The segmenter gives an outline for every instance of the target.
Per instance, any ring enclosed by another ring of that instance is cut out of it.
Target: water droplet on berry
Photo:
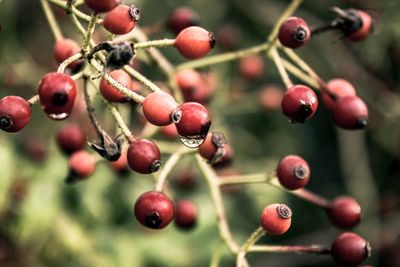
[[[196,148],[200,146],[205,141],[206,135],[198,135],[196,136],[179,136],[182,143],[188,147],[191,148]]]
[[[54,120],[62,120],[67,118],[70,114],[68,113],[62,113],[58,114],[48,114],[48,117]]]

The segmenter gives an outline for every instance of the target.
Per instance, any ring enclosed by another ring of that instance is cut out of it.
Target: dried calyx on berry
[[[110,42],[102,42],[96,46],[89,52],[87,57],[89,61],[94,55],[96,53],[100,51],[104,51],[108,52],[105,71],[108,72],[113,70],[122,68],[122,67],[131,63],[136,56],[136,52],[135,52],[133,43],[129,42],[114,43]]]

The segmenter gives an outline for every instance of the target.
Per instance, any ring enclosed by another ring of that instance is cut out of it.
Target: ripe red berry
[[[122,2],[120,1],[122,0],[85,0],[85,4],[95,12],[98,13],[107,12],[113,9]]]
[[[192,148],[196,148],[202,144],[206,136],[211,125],[211,120],[210,115],[207,109],[202,105],[198,103],[194,102],[186,102],[178,107],[171,115],[172,120],[175,124],[179,135],[183,143],[187,146]]]
[[[209,53],[211,49],[215,46],[215,39],[213,33],[209,32],[201,27],[193,26],[189,26],[191,27],[186,28],[179,33],[175,40],[174,45],[178,50],[181,54],[183,56],[188,59],[197,59],[203,57]]]
[[[67,59],[72,56],[80,52],[81,48],[78,43],[71,39],[61,39],[56,41],[54,45],[54,55],[56,60],[58,64],[60,64]],[[70,63],[68,66],[72,71],[76,71],[81,67],[83,62],[81,60]]]
[[[332,110],[333,117],[336,125],[344,129],[352,130],[365,128],[368,122],[368,108],[364,101],[360,98],[356,96],[347,96],[341,98],[337,100]]]
[[[170,31],[176,34],[178,34],[184,29],[190,26],[195,26],[199,24],[199,17],[197,13],[190,8],[188,7],[180,7],[176,9],[175,9],[171,15],[169,17],[167,21],[167,26]]]
[[[314,115],[317,109],[318,105],[318,100],[316,95],[313,90],[306,86],[302,85],[295,85],[290,88],[284,93],[281,104],[282,112],[293,122],[298,122],[303,123]]]
[[[300,47],[306,44],[310,41],[311,36],[311,32],[307,23],[302,19],[298,17],[290,17],[285,21],[281,24],[279,31],[278,38],[282,45],[291,48],[295,49]]]
[[[0,100],[0,129],[9,132],[17,132],[23,129],[28,123],[31,117],[32,113],[31,107],[28,102],[24,99],[18,96],[6,96]]]
[[[63,152],[67,154],[71,154],[76,151],[81,150],[83,149],[86,143],[86,139],[85,135],[79,126],[75,124],[67,124],[58,130],[57,137],[56,136],[57,143],[59,147]]]
[[[131,169],[139,173],[145,174],[149,174],[158,171],[161,165],[160,158],[160,151],[156,144],[149,140],[145,139],[137,139],[132,142],[128,148],[127,157],[128,163]]]
[[[283,96],[283,91],[275,85],[266,85],[261,91],[259,95],[259,99],[261,107],[265,110],[268,111],[277,110],[281,105],[282,100]]]
[[[93,156],[87,152],[85,151],[81,150],[76,152],[71,155],[68,162],[68,166],[71,172],[72,176],[74,176],[74,178],[83,179],[87,178],[88,176],[92,175],[95,170],[95,166],[96,162]]]
[[[363,262],[366,258],[370,256],[371,249],[369,243],[361,237],[354,233],[350,232],[344,232],[337,237],[332,244],[331,249],[331,253],[335,261],[345,266],[357,266]]]
[[[180,228],[185,229],[189,229],[193,228],[196,224],[198,215],[197,214],[197,208],[195,204],[192,201],[188,200],[181,200],[176,203],[175,212],[175,224]]]
[[[260,220],[261,225],[265,231],[269,234],[274,235],[279,235],[283,234],[290,228],[291,222],[292,213],[291,209],[287,206],[283,204],[269,204],[263,211],[261,215]]]
[[[142,107],[144,115],[149,122],[155,125],[160,126],[164,126],[168,125],[172,123],[171,115],[178,106],[174,98],[169,94],[163,91],[159,91],[157,92],[153,92],[146,96],[143,103],[143,107]]]
[[[166,196],[161,192],[151,191],[142,194],[137,200],[134,207],[134,213],[137,220],[143,225],[150,228],[155,229],[161,229],[167,226],[172,220],[174,216],[174,206],[172,201]]]
[[[277,176],[279,181],[281,185],[287,189],[291,190],[295,190],[303,187],[308,183],[310,176],[310,169],[308,163],[302,158],[298,156],[294,155],[290,155],[283,158],[279,163],[277,169]]]
[[[160,129],[163,136],[168,137],[166,138],[174,139],[178,137],[178,133],[175,125],[174,124],[170,124],[165,126],[164,126]]]
[[[111,32],[111,33],[120,35],[129,33],[136,25],[137,22],[140,18],[140,10],[134,5],[128,6],[124,5],[120,5],[115,8],[107,13],[104,18],[103,23],[104,28]]]
[[[200,155],[207,160],[208,160],[209,163],[213,164],[219,162],[222,157],[223,157],[225,148],[226,141],[225,137],[223,133],[217,132],[211,132],[213,133],[208,133],[208,134],[205,140],[202,145],[199,146],[198,150]]]
[[[183,95],[185,102],[192,102],[205,103],[210,97],[212,95],[215,88],[215,78],[212,74],[206,73],[200,73],[192,69],[188,69],[180,71],[176,74],[175,79],[176,82]]]
[[[345,196],[341,196],[334,199],[330,204],[327,210],[330,221],[335,225],[342,228],[350,228],[358,225],[361,219],[361,208],[357,201],[351,197]]]
[[[38,91],[39,93],[39,99],[43,110],[47,113],[50,118],[58,120],[64,119],[68,117],[73,107],[77,91],[75,83],[71,78],[72,77],[62,73],[52,72],[45,75],[40,82]]]
[[[335,104],[336,101],[340,98],[347,96],[354,96],[356,95],[356,91],[353,85],[348,81],[344,79],[331,79],[326,85],[326,90],[323,90],[321,96],[322,96],[322,100],[326,107],[331,110]]]
[[[256,80],[260,78],[261,78],[264,73],[264,69],[265,69],[264,65],[264,61],[261,56],[256,55],[252,55],[254,56],[248,56],[240,59],[239,64],[239,73],[245,78],[251,80]]]
[[[359,10],[353,10],[358,19],[357,24],[356,30],[347,34],[346,34],[349,39],[353,41],[358,41],[362,40],[366,38],[373,32],[374,22],[371,16],[367,13],[363,11]]]
[[[111,102],[118,102],[122,103],[127,101],[127,97],[115,88],[104,78],[102,78],[99,86],[100,90],[100,92],[104,98]],[[109,73],[111,77],[122,85],[132,90],[132,80],[129,75],[125,71],[121,70],[114,70]]]

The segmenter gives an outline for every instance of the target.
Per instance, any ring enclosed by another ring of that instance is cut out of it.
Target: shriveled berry
[[[81,49],[78,43],[71,39],[61,39],[56,41],[54,45],[54,55],[56,60],[58,64],[60,64],[67,59],[72,56],[80,52],[82,50]],[[80,60],[73,62],[67,66],[73,71],[77,71],[82,66],[83,62]]]
[[[295,85],[290,88],[284,93],[281,104],[282,112],[293,122],[298,122],[303,123],[314,115],[318,107],[318,100],[316,95],[313,90],[306,86],[302,85]]]
[[[307,23],[302,19],[298,17],[290,17],[285,21],[281,24],[279,31],[278,38],[282,45],[290,48],[295,49],[300,47],[306,44],[310,41],[311,36],[311,32]]]
[[[267,111],[276,110],[280,108],[283,96],[283,91],[275,85],[267,85],[265,86],[264,86],[259,95],[259,101],[262,108]]]
[[[196,224],[198,215],[197,212],[197,208],[196,206],[192,201],[188,200],[181,200],[176,203],[175,210],[175,223],[179,228],[184,229],[192,229]]]
[[[31,107],[27,101],[21,97],[17,96],[5,96],[0,101],[0,129],[7,132],[17,132],[23,129],[27,125],[30,120],[32,113]]]
[[[79,180],[85,179],[89,176],[92,175],[95,170],[95,166],[96,162],[93,156],[87,152],[82,150],[75,152],[70,156],[68,163],[68,166],[70,170],[72,177],[73,177]]]
[[[161,192],[149,191],[150,192],[143,193],[137,200],[134,207],[134,214],[137,220],[143,225],[150,228],[155,229],[161,229],[166,227],[172,220],[174,216],[175,211],[173,203],[170,199]]]
[[[225,148],[226,140],[224,134],[219,132],[211,132],[213,133],[208,133],[208,134],[205,140],[202,145],[200,145],[198,149],[200,156],[201,156],[206,159],[209,163],[213,164],[219,162],[222,157],[223,157]]]
[[[104,98],[111,102],[118,102],[122,103],[127,101],[127,97],[115,88],[104,78],[102,78],[99,86],[100,90],[100,92]],[[114,70],[109,73],[109,74],[113,79],[122,85],[130,89],[132,88],[132,80],[129,75],[125,71],[121,70]]]
[[[337,237],[332,244],[331,249],[331,253],[335,261],[345,266],[357,266],[363,262],[367,258],[370,256],[371,248],[369,244],[366,240],[354,233],[350,232],[344,232]]]
[[[374,26],[374,21],[370,15],[362,10],[352,9],[343,10],[336,7],[337,8],[332,9],[340,16],[335,20],[336,28],[340,29],[347,38],[352,41],[358,41],[362,40],[366,38],[373,32]]]
[[[361,27],[356,31],[352,33],[347,36],[350,40],[354,41],[358,41],[362,40],[366,38],[373,32],[374,22],[372,18],[369,14],[365,12],[360,10],[356,10],[357,15],[358,15],[361,22]]]
[[[327,210],[328,217],[333,224],[339,227],[344,228],[349,228],[354,227],[360,223],[361,217],[361,208],[357,201],[353,198],[348,196],[341,196],[334,199],[330,204]]]
[[[296,155],[290,155],[283,158],[279,163],[277,169],[277,176],[279,181],[281,185],[287,189],[291,190],[295,190],[304,187],[308,183],[310,176],[310,169],[308,163],[302,158]]]
[[[86,139],[85,135],[82,130],[78,125],[74,124],[67,124],[58,130],[57,137],[56,136],[57,143],[59,147],[63,152],[67,154],[71,154],[76,151],[81,150],[83,149],[86,143]]]
[[[256,80],[262,77],[265,68],[263,58],[257,55],[251,55],[253,56],[248,56],[241,59],[240,58],[239,65],[239,73],[245,78],[251,80]]]
[[[111,32],[111,33],[120,35],[129,33],[135,27],[137,22],[140,18],[140,12],[138,8],[133,5],[129,6],[124,5],[120,5],[108,12],[104,18],[103,23],[104,28]]]
[[[364,101],[360,98],[356,96],[347,96],[341,98],[337,100],[332,110],[334,121],[336,125],[344,129],[352,130],[361,129],[365,128],[368,123],[368,108]]]
[[[179,33],[175,40],[174,45],[177,48],[181,55],[188,59],[195,59],[203,57],[209,53],[211,49],[215,46],[215,39],[213,33],[209,32],[201,27],[195,26],[191,26],[186,28]]]
[[[143,103],[143,111],[144,115],[149,122],[155,125],[160,126],[164,126],[168,125],[172,123],[171,116],[172,112],[178,107],[178,105],[173,97],[169,94],[165,92],[161,91],[156,91],[158,92],[153,92],[146,96]]]
[[[279,235],[283,234],[290,228],[291,222],[292,213],[291,209],[287,206],[283,204],[269,204],[263,211],[261,215],[260,220],[261,225],[265,231],[269,234],[274,235]]]
[[[214,168],[222,168],[228,165],[232,162],[234,154],[234,151],[232,147],[232,146],[228,143],[224,145],[223,154],[219,161],[212,164]]]
[[[128,163],[131,169],[139,173],[145,174],[149,174],[155,172],[159,169],[161,164],[160,159],[160,151],[157,145],[151,141],[146,139],[137,139],[132,142],[128,148],[127,157]]]
[[[197,13],[195,11],[188,7],[180,7],[176,9],[175,9],[171,15],[169,17],[167,21],[167,26],[170,31],[176,34],[178,34],[184,29],[190,26],[195,26],[199,24],[199,17]]]
[[[85,4],[95,12],[99,13],[106,12],[107,12],[113,9],[118,6],[121,2],[121,0],[85,0]]]
[[[321,96],[322,96],[322,100],[326,107],[331,110],[335,104],[336,101],[340,98],[347,96],[354,96],[356,95],[356,91],[353,85],[348,81],[344,79],[338,79],[333,79],[329,81],[326,85],[326,90],[323,90]]]

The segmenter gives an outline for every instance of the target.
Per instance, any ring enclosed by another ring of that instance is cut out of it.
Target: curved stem
[[[248,251],[249,253],[253,252],[262,253],[268,252],[277,253],[289,253],[308,254],[314,254],[329,255],[330,253],[330,248],[325,246],[320,245],[298,246],[278,246],[265,245],[261,246],[252,246]]]
[[[244,175],[230,176],[226,178],[228,179],[219,179],[218,181],[218,185],[221,186],[231,185],[240,184],[249,184],[262,183],[266,183],[271,179],[276,177],[275,173],[274,172],[271,176],[265,173],[257,173],[253,174]]]
[[[223,254],[223,242],[220,242],[220,243],[214,251],[211,259],[210,266],[211,267],[219,267],[219,264],[221,260],[221,258]]]
[[[148,79],[143,75],[131,67],[126,65],[123,69],[133,77],[136,79],[151,90],[152,91],[154,92],[158,91],[162,91],[161,90],[158,86]]]
[[[35,95],[33,96],[29,99],[27,101],[30,106],[31,106],[39,102],[39,95]]]
[[[84,56],[80,53],[78,53],[68,58],[60,64],[57,70],[58,73],[64,73],[66,68],[68,67],[68,65],[77,60],[81,59]]]
[[[299,56],[291,49],[282,46],[278,47],[283,50],[286,55],[302,69],[309,74],[312,78],[316,80],[320,80],[320,78],[314,70]]]
[[[91,102],[88,90],[88,78],[89,77],[85,76],[83,78],[83,89],[84,97],[86,104],[86,106],[89,117],[90,122],[95,130],[98,137],[101,136],[102,136],[102,131],[103,133],[101,126],[100,126],[98,121],[94,114],[95,110],[93,106],[92,107]]]
[[[276,49],[277,48],[275,48],[271,50],[272,57],[275,64],[278,70],[280,76],[287,89],[291,88],[293,85],[293,84],[286,70],[281,58]]]
[[[44,12],[49,25],[56,41],[57,40],[63,39],[63,36],[61,32],[60,28],[58,24],[47,0],[40,0],[42,8]]]
[[[168,175],[170,174],[172,170],[176,165],[180,159],[184,150],[186,150],[186,147],[181,147],[180,149],[170,156],[170,157],[165,164],[159,175],[156,186],[155,187],[155,191],[163,191],[164,186],[167,180]]]
[[[99,16],[98,14],[94,13],[92,15],[90,20],[86,31],[86,35],[84,40],[84,44],[82,49],[86,56],[90,46],[90,42],[92,38],[93,33],[96,25],[96,22]]]
[[[246,241],[240,249],[239,253],[237,255],[237,267],[241,267],[244,266],[243,263],[244,260],[246,255],[249,250],[261,237],[265,235],[265,232],[263,228],[262,227],[258,227],[251,235]]]
[[[175,39],[164,39],[160,40],[144,41],[143,42],[135,43],[134,46],[135,49],[139,49],[156,48],[161,48],[173,46],[175,42]]]
[[[129,143],[133,141],[134,137],[132,133],[129,129],[129,128],[125,122],[121,114],[115,105],[108,103],[108,106],[111,112],[111,113],[115,120],[117,124],[121,130],[124,135],[126,139]]]

